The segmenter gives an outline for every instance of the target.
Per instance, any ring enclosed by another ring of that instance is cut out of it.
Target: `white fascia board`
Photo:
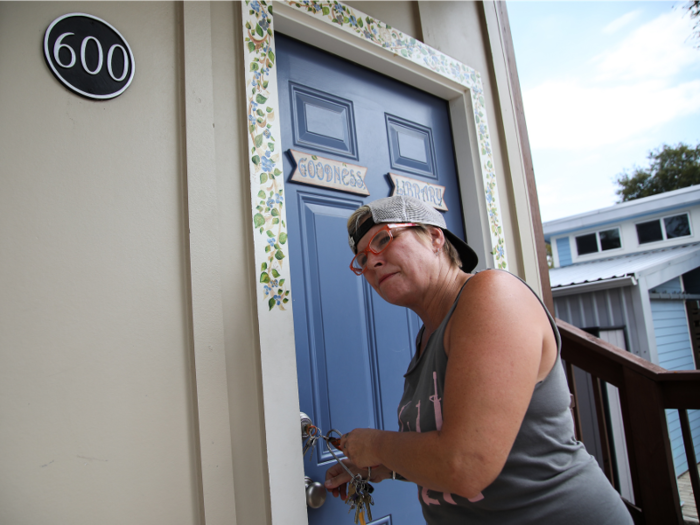
[[[635,276],[626,276],[615,278],[602,280],[576,284],[552,288],[552,293],[554,298],[570,295],[586,293],[602,290],[637,285],[637,280]]]
[[[675,209],[687,207],[700,204],[700,185],[699,185],[615,205],[608,207],[547,222],[543,224],[545,238],[553,237],[580,230],[602,226],[613,223],[617,223],[645,215],[658,214]]]
[[[661,263],[652,267],[646,268],[638,272],[638,277],[644,277],[649,288],[652,289],[672,279],[679,277],[688,272],[696,268],[700,267],[700,246],[698,249],[690,253],[685,254],[675,259]]]

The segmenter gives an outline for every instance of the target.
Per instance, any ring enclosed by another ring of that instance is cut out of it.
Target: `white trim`
[[[214,123],[214,99],[210,4],[206,2],[184,2],[182,7],[184,54],[184,93],[186,161],[187,218],[189,271],[191,302],[190,322],[192,331],[194,388],[195,392],[200,501],[202,523],[211,524],[225,523],[236,525],[236,514],[230,420],[225,356],[224,323],[219,235],[219,219]]]
[[[531,207],[530,192],[525,174],[523,147],[516,117],[517,111],[512,93],[517,87],[512,86],[508,69],[508,61],[503,33],[500,29],[502,23],[497,2],[482,2],[487,26],[495,81],[498,92],[501,112],[500,118],[503,124],[503,145],[510,170],[510,180],[513,186],[513,205],[519,231],[520,250],[523,274],[521,277],[542,296],[542,282],[538,260],[538,252]]]
[[[654,364],[659,364],[650,299],[649,298],[649,287],[646,277],[640,276],[638,280],[638,286],[631,288],[633,303],[634,315],[643,330],[640,339],[640,356]],[[648,343],[645,349],[643,343]]]
[[[626,276],[622,277],[602,280],[577,284],[554,288],[552,289],[552,293],[555,298],[571,295],[592,292],[602,290],[636,285],[637,281],[634,276]]]
[[[689,187],[618,204],[608,207],[546,222],[543,226],[545,236],[548,237],[574,231],[585,228],[592,228],[599,224],[628,221],[631,216],[652,215],[656,213],[664,213],[662,210],[696,206],[700,201],[700,186]]]
[[[700,267],[700,245],[697,250],[685,254],[670,261],[666,261],[645,269],[638,271],[637,273],[641,278],[643,275],[649,286],[650,290],[672,279],[679,277],[688,272],[696,268]]]

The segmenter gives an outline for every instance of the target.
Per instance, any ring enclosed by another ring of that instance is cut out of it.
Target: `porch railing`
[[[582,437],[573,365],[591,374],[603,457],[603,469],[611,482],[615,486],[602,393],[602,381],[618,387],[635,503],[626,502],[636,524],[653,525],[684,524],[683,520],[668,431],[665,409],[678,409],[684,443],[696,505],[700,510],[700,483],[688,417],[686,409],[700,409],[700,371],[671,372],[597,338],[563,321],[556,319],[562,338],[562,353],[570,388],[575,400],[573,412],[577,435]]]

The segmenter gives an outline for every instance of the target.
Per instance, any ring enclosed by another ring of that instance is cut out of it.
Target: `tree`
[[[700,37],[700,0],[690,0],[686,6],[691,18],[696,19],[693,27],[696,37]]]
[[[630,172],[626,171],[616,177],[615,181],[619,186],[615,193],[620,197],[619,202],[624,202],[690,186],[700,184],[700,144],[694,147],[681,143],[675,146],[663,145],[658,149],[648,152],[649,166],[645,168],[636,167]]]

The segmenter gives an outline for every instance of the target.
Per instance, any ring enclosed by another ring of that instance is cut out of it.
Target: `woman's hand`
[[[327,470],[325,480],[325,487],[336,497],[340,496],[343,501],[347,498],[347,484],[351,479],[350,475],[340,464],[336,463]],[[382,465],[371,468],[371,474],[370,481],[375,483],[391,477],[391,471]],[[368,468],[360,468],[347,459],[341,461],[354,474],[360,474],[363,479],[367,479]]]
[[[348,459],[355,465],[362,467],[373,467],[382,463],[376,452],[377,446],[377,441],[380,437],[382,431],[365,428],[357,428],[342,436],[340,442],[341,449]]]

